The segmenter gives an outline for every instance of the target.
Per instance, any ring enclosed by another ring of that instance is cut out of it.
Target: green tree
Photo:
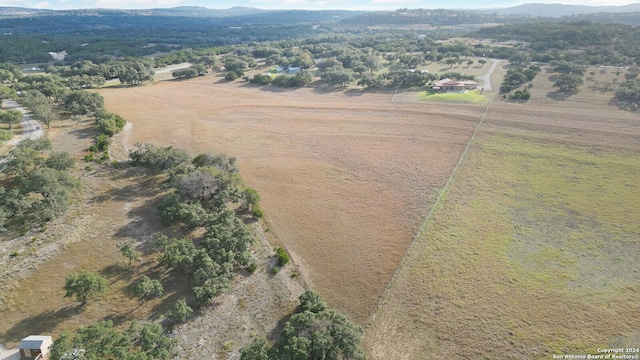
[[[583,84],[583,80],[582,76],[572,73],[563,73],[559,75],[554,83],[553,87],[557,87],[561,93],[562,92],[567,93],[576,91],[579,86]]]
[[[99,132],[106,135],[110,137],[121,131],[124,127],[126,123],[125,119],[118,115],[104,110],[100,110],[95,114],[96,124]]]
[[[331,68],[322,73],[321,79],[332,85],[345,86],[354,81],[353,72],[349,69],[339,69]]]
[[[253,207],[257,206],[260,199],[260,196],[256,190],[251,188],[247,188],[243,191],[242,196],[242,197],[244,204],[244,205],[249,212],[251,211]]]
[[[180,322],[184,322],[189,315],[193,312],[192,308],[187,305],[185,299],[180,299],[175,303],[173,308],[166,314],[166,318],[170,321],[176,323]]]
[[[22,120],[23,116],[22,112],[18,110],[17,110],[12,109],[4,111],[0,110],[0,123],[4,123],[9,125],[11,131],[13,131],[13,124],[16,123],[20,122]]]
[[[35,119],[50,127],[50,122],[58,118],[55,113],[53,109],[54,104],[53,100],[49,99],[41,92],[37,90],[30,90],[23,93],[23,101],[26,107],[30,109]]]
[[[323,299],[312,291],[307,291],[300,296],[301,306],[301,311],[293,315],[286,323],[280,335],[280,342],[275,346],[269,346],[263,338],[256,338],[252,343],[241,350],[241,359],[245,360],[284,359],[298,359],[302,360],[313,359],[365,359],[364,353],[359,346],[362,336],[362,329],[334,310],[327,309]]]
[[[25,178],[27,178],[29,174],[41,166],[44,160],[39,152],[34,148],[23,146],[20,145],[11,151],[8,155],[8,160],[5,168],[3,172],[9,175],[16,175]]]
[[[44,165],[49,168],[60,171],[70,170],[75,164],[75,159],[67,152],[62,151],[58,152],[54,151],[49,156],[45,162]]]
[[[68,111],[75,115],[87,115],[103,109],[104,105],[104,98],[99,94],[82,90],[77,91],[73,91],[66,94],[63,98],[63,104]]]
[[[29,193],[38,194],[43,198],[37,204],[41,220],[48,221],[60,215],[66,211],[71,202],[71,197],[80,187],[79,181],[66,171],[61,171],[45,167],[37,169],[30,173],[27,179],[21,180],[19,186],[20,191],[25,194]]]
[[[149,360],[153,359],[168,360],[178,355],[176,347],[176,340],[163,335],[163,327],[156,323],[149,323],[141,325],[136,321],[131,322],[128,328],[121,332],[115,329],[112,321],[100,321],[81,328],[74,334],[69,331],[64,331],[54,342],[51,350],[50,359],[71,360],[87,360],[110,359],[133,360]],[[83,349],[82,353],[76,350]]]
[[[96,273],[87,271],[82,271],[84,272],[70,274],[65,281],[64,289],[66,292],[64,297],[74,297],[82,304],[86,304],[88,300],[106,292],[107,290],[107,280],[103,277]]]
[[[631,108],[637,110],[640,106],[640,79],[632,77],[624,81],[623,81],[615,92],[614,99],[623,105]]]
[[[268,344],[265,338],[259,337],[253,340],[251,344],[244,347],[240,350],[240,360],[269,360],[274,358],[269,355],[271,348]]]
[[[306,290],[299,296],[300,306],[303,311],[308,311],[316,313],[323,311],[327,309],[326,303],[322,297],[313,290]]]
[[[519,52],[508,58],[510,59],[508,59],[512,64],[521,66],[524,65],[529,65],[531,61],[531,56],[526,52]]]
[[[148,277],[144,276],[136,285],[134,290],[137,296],[144,302],[147,297],[154,297],[161,296],[164,290],[162,284],[157,280],[152,280]]]
[[[129,260],[129,266],[134,260],[138,260],[139,258],[138,252],[135,249],[135,241],[131,240],[130,240],[128,241],[127,241],[117,245],[118,248],[120,252],[123,256]]]
[[[180,69],[172,72],[172,76],[177,79],[186,78],[193,78],[199,76],[199,75],[198,71],[194,68],[187,68],[185,69]]]
[[[0,85],[0,110],[2,107],[2,100],[7,99],[15,99],[17,98],[17,94],[16,90],[10,87]]]

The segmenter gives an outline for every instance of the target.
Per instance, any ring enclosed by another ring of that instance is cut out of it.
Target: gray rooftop
[[[39,335],[31,335],[21,340],[19,347],[21,349],[40,349],[43,342],[48,341],[46,342],[50,342],[52,341],[52,337],[51,336]]]

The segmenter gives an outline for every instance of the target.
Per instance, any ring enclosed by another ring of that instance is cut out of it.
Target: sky
[[[414,8],[435,9],[439,8],[458,9],[502,8],[526,3],[557,3],[583,5],[625,5],[639,1],[619,0],[514,0],[451,0],[447,1],[437,0],[0,0],[0,6],[51,9],[79,9],[98,8],[131,9],[166,8],[181,6],[200,6],[212,9],[225,9],[236,6],[241,6],[265,9],[307,9],[312,10],[331,9],[354,10],[393,10],[401,8]]]

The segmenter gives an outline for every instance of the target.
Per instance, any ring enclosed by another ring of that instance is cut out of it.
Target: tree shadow
[[[117,263],[105,267],[98,272],[99,274],[103,276],[109,280],[109,285],[112,285],[117,282],[122,280],[123,281],[130,282],[132,278],[137,272],[135,264],[133,263],[131,267],[121,263]]]
[[[88,139],[98,134],[97,130],[96,130],[91,127],[81,127],[83,128],[74,129],[67,132],[72,135],[77,139],[80,140]]]
[[[548,92],[546,96],[551,99],[557,101],[564,101],[574,95],[578,92],[577,90],[571,91],[566,91],[564,92],[557,90],[549,92]]]
[[[148,276],[153,279],[160,279],[164,289],[162,299],[153,306],[150,313],[154,314],[152,320],[158,320],[172,308],[178,300],[185,299],[188,305],[194,308],[194,313],[190,316],[194,316],[197,312],[193,304],[194,300],[191,290],[191,285],[192,279],[181,271],[174,269],[163,273],[162,276],[153,277],[148,274]],[[216,303],[212,303],[210,306],[214,306]]]
[[[118,172],[112,175],[114,180],[128,180],[130,184],[122,187],[114,188],[94,197],[90,201],[95,204],[110,201],[118,201],[130,204],[142,198],[150,198],[150,203],[156,202],[158,197],[162,192],[162,180],[155,176],[151,176],[142,169],[134,167],[128,167],[128,168],[117,170]],[[138,206],[138,212],[136,213],[132,210],[129,211],[130,215],[139,215],[141,206]],[[149,204],[145,203],[141,208],[148,208]]]
[[[276,93],[288,93],[293,92],[299,89],[300,88],[294,87],[281,87],[273,85],[265,85],[267,86],[262,86],[258,88],[258,90],[267,92]],[[250,84],[254,87],[256,85]]]
[[[267,339],[276,343],[277,343],[281,340],[280,336],[286,324],[291,318],[291,317],[299,311],[296,307],[296,311],[292,313],[286,315],[281,318],[276,325],[267,335]]]
[[[70,305],[57,310],[44,312],[38,315],[28,317],[19,321],[2,336],[3,341],[10,342],[18,342],[23,338],[32,334],[40,334],[47,333],[61,323],[70,318],[79,315],[83,310],[83,305],[78,304],[76,305]]]

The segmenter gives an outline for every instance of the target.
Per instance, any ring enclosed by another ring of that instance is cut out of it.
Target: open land
[[[556,93],[548,74],[543,71],[534,82],[531,101],[524,103],[495,100],[450,188],[424,233],[409,253],[365,335],[364,346],[371,359],[479,359],[549,359],[555,354],[597,354],[597,348],[635,346],[640,342],[640,262],[640,225],[640,186],[637,181],[640,171],[640,123],[636,115],[607,104],[612,95],[592,88],[595,82],[610,75],[598,74],[574,95],[562,98]]]
[[[171,231],[160,224],[156,202],[163,193],[163,176],[150,176],[144,169],[130,168],[115,169],[109,166],[92,166],[80,160],[95,134],[92,121],[58,121],[47,131],[56,151],[67,151],[77,157],[76,176],[80,177],[83,187],[78,199],[63,217],[24,234],[3,233],[5,239],[0,254],[0,344],[9,347],[16,346],[20,339],[30,334],[58,334],[65,330],[72,330],[100,320],[110,320],[118,327],[126,327],[133,318],[143,322],[162,320],[162,316],[177,300],[189,293],[188,283],[179,274],[164,270],[158,263],[153,247],[153,239],[161,232]],[[257,334],[265,334],[277,327],[280,320],[298,305],[297,296],[303,291],[302,284],[290,276],[295,269],[288,268],[273,276],[270,270],[274,263],[273,252],[269,243],[273,241],[258,222],[253,224],[257,240],[252,252],[261,265],[253,275],[242,274],[233,282],[234,292],[219,297],[210,305],[198,311],[197,315],[179,327],[175,333],[182,354],[194,358],[203,346],[209,350],[210,358],[217,359],[237,358],[239,349]],[[95,271],[108,279],[109,291],[99,299],[83,306],[73,299],[64,298],[63,286],[67,275],[84,270]],[[161,297],[149,299],[143,303],[133,294],[133,286],[143,275],[160,280],[165,290]],[[142,259],[129,264],[118,251],[117,245],[128,240],[135,240]]]
[[[240,82],[226,83],[214,75],[188,81],[161,82],[143,87],[101,90],[107,109],[121,115],[134,125],[124,146],[131,148],[137,142],[185,148],[192,152],[223,152],[237,157],[241,173],[247,184],[259,191],[271,230],[292,255],[311,287],[325,297],[331,306],[339,308],[359,323],[364,324],[412,239],[424,215],[445,183],[485,109],[481,106],[465,106],[445,107],[415,102],[390,102],[391,94],[357,90],[327,91],[313,87],[293,91],[259,87]]]
[[[597,82],[610,81],[613,74],[594,74],[576,95],[562,96],[551,87],[550,74],[543,71],[534,82],[531,101],[522,103],[494,98],[483,123],[436,212],[405,258],[405,252],[447,181],[486,108],[482,105],[443,104],[422,101],[419,92],[380,93],[357,90],[332,91],[316,87],[288,90],[225,82],[215,75],[187,81],[164,81],[141,87],[102,89],[107,109],[125,117],[130,123],[116,139],[110,155],[122,161],[137,141],[184,148],[192,152],[222,152],[236,157],[246,184],[259,190],[267,217],[255,251],[262,264],[256,275],[238,278],[233,293],[224,295],[177,330],[182,353],[196,355],[202,346],[213,350],[213,358],[236,357],[238,349],[255,335],[268,333],[294,307],[302,284],[289,278],[294,270],[333,305],[367,327],[364,345],[370,359],[550,358],[552,354],[594,353],[598,347],[636,346],[640,340],[639,269],[640,167],[640,126],[636,115],[608,105],[612,93],[598,90]],[[162,191],[160,178],[145,177],[134,169],[96,170],[78,170],[84,179],[83,199],[63,218],[18,239],[20,256],[1,253],[9,266],[2,270],[2,340],[6,345],[19,340],[28,331],[58,331],[109,318],[118,324],[129,318],[154,320],[184,292],[182,282],[156,270],[154,257],[147,255],[150,240],[160,229],[154,204]],[[62,285],[68,272],[83,269],[99,271],[110,280],[110,292],[82,309],[63,297]],[[85,124],[66,121],[48,131],[56,150],[67,150],[80,159],[94,132]],[[130,294],[130,283],[143,274],[165,280],[166,295],[141,305]],[[296,265],[272,277],[269,242],[285,244]],[[133,237],[145,254],[140,262],[129,267],[117,252],[116,243]]]

